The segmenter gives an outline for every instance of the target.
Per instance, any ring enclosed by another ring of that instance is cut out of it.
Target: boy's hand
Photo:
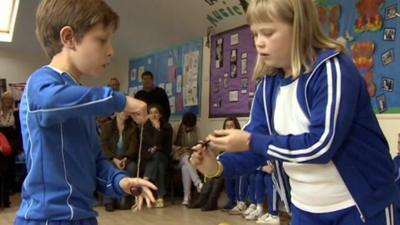
[[[140,124],[144,124],[147,119],[147,105],[146,103],[142,101],[129,96],[127,96],[126,99],[127,100],[126,103],[124,110],[128,115],[132,116],[133,120],[137,123]]]
[[[121,179],[119,183],[120,186],[123,191],[129,194],[131,194],[131,188],[140,188],[142,189],[141,194],[137,196],[138,198],[136,205],[137,204],[139,210],[140,210],[143,203],[143,200],[145,200],[148,208],[150,208],[153,202],[155,204],[155,200],[153,195],[150,189],[157,190],[157,188],[155,185],[148,181],[140,178],[130,178],[126,177],[126,178]]]

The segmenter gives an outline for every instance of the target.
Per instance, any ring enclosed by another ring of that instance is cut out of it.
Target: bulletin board
[[[165,90],[168,96],[171,110],[171,117],[180,118],[184,112],[190,111],[198,115],[200,114],[201,97],[200,93],[201,89],[202,59],[202,50],[203,40],[201,38],[169,48],[158,51],[139,57],[129,59],[129,95],[134,96],[136,92],[142,89],[141,74],[147,70],[151,71],[154,75],[155,84]]]
[[[232,116],[248,116],[255,91],[256,83],[251,79],[253,72],[253,68],[256,61],[256,50],[253,43],[252,35],[248,26],[242,26],[228,31],[213,35],[211,39],[210,78],[209,118]]]
[[[333,38],[338,38],[345,41],[354,62],[367,84],[368,90],[375,113],[400,113],[400,52],[399,25],[400,27],[398,4],[396,0],[318,0],[319,6],[318,8],[320,20],[323,25],[324,30]]]

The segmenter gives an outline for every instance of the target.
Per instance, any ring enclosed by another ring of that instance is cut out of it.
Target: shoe
[[[204,205],[206,204],[208,195],[201,193],[199,196],[191,201],[190,202],[188,205],[188,208],[200,208]]]
[[[257,219],[256,223],[261,224],[278,225],[280,224],[280,220],[279,216],[275,216],[268,213],[265,214]]]
[[[211,211],[216,210],[218,209],[217,200],[217,199],[211,197],[213,196],[210,196],[210,197],[207,201],[203,206],[201,209],[203,211]]]
[[[189,198],[188,197],[184,197],[184,198],[181,204],[185,206],[188,206],[189,204]]]
[[[116,208],[122,210],[126,210],[131,209],[131,207],[133,204],[133,197],[129,195],[127,196],[125,196],[121,198],[116,201]]]
[[[108,212],[112,212],[116,209],[115,208],[114,204],[110,203],[106,203],[108,204],[105,204],[105,210]]]
[[[189,202],[188,208],[199,208],[203,207],[206,203],[212,190],[212,180],[210,180],[210,181],[203,184],[204,183],[199,183],[197,187],[197,191],[199,191],[200,188],[201,190],[201,192]]]
[[[200,193],[201,192],[204,185],[203,183],[199,183],[196,188],[197,188],[197,192]]]
[[[165,206],[164,207],[164,202],[163,198],[159,198],[156,200],[155,207],[156,208],[164,208]]]
[[[257,207],[255,203],[254,205],[253,203],[248,206],[248,207],[242,214],[244,217],[248,215],[254,211],[254,209],[255,211]]]
[[[251,213],[246,216],[245,217],[246,220],[256,220],[263,215],[263,208],[261,207],[257,207],[256,209],[251,212]]]
[[[246,204],[244,202],[240,201],[239,201],[236,206],[229,211],[229,214],[234,215],[239,215],[243,213],[246,209]]]
[[[224,183],[223,178],[221,178],[217,177],[219,178],[214,178],[209,182],[211,185],[211,191],[208,197],[207,202],[203,205],[202,210],[203,211],[210,211],[217,210],[218,208],[218,204],[217,202],[220,195],[224,188]]]
[[[232,208],[233,210],[234,205],[231,201],[227,201],[229,202],[221,209],[221,211],[225,212],[229,212]]]

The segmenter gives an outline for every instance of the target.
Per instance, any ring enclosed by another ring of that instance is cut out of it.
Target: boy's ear
[[[60,40],[62,45],[68,48],[73,49],[75,46],[75,37],[74,32],[72,28],[73,27],[68,26],[64,26],[60,31]]]

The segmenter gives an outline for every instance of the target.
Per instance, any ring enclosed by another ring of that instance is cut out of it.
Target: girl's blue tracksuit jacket
[[[118,182],[127,175],[117,170],[103,156],[96,129],[95,116],[109,115],[113,112],[123,110],[127,99],[122,93],[114,92],[108,87],[89,88],[81,86],[68,74],[49,67],[44,66],[33,73],[28,80],[20,104],[20,112],[22,135],[28,173],[22,188],[22,202],[16,216],[28,220],[61,221],[82,220],[96,217],[96,212],[92,209],[94,202],[94,192],[98,190],[108,195],[119,196],[123,194]]]
[[[224,176],[230,176],[252,172],[268,158],[275,159],[277,168],[274,178],[278,191],[288,207],[289,198],[288,181],[282,168],[282,161],[300,163],[323,164],[333,162],[355,202],[361,218],[364,221],[382,211],[392,203],[399,207],[399,192],[394,182],[395,178],[394,167],[389,152],[387,143],[372,109],[364,80],[352,62],[351,58],[345,54],[329,49],[319,51],[318,57],[313,69],[310,73],[305,73],[298,77],[297,100],[303,112],[310,121],[309,132],[298,135],[278,135],[274,129],[273,111],[275,103],[275,98],[280,85],[292,81],[281,74],[274,76],[266,76],[258,83],[249,120],[243,129],[251,133],[250,147],[249,151],[238,153],[224,153],[219,159],[224,167]]]

